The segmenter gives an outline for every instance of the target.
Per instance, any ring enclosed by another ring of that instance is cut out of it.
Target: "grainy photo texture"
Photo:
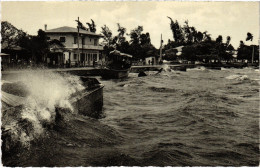
[[[170,1],[116,2],[12,2],[1,2],[1,141],[2,165],[10,167],[29,167],[136,166],[259,166],[259,74],[259,2],[174,2]]]

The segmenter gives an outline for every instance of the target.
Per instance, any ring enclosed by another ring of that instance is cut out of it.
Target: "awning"
[[[132,58],[132,55],[131,55],[124,53],[119,52],[121,51],[115,50],[113,51],[112,51],[109,53],[115,55],[119,56]]]

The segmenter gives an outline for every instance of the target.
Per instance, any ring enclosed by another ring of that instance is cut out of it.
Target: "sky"
[[[32,35],[36,35],[39,29],[44,29],[44,24],[47,24],[47,29],[57,28],[63,26],[77,27],[75,20],[79,17],[81,22],[87,27],[86,22],[90,22],[90,18],[94,20],[97,26],[97,34],[101,33],[101,26],[106,25],[112,30],[114,36],[117,32],[117,23],[126,28],[128,33],[139,25],[144,27],[144,33],[149,32],[152,44],[159,49],[161,33],[165,44],[169,39],[173,40],[173,36],[170,27],[170,20],[166,17],[169,16],[174,20],[178,20],[179,24],[183,25],[185,20],[189,20],[189,25],[194,27],[201,32],[207,31],[214,40],[218,35],[222,35],[225,42],[227,36],[231,36],[231,43],[236,49],[239,45],[241,39],[247,44],[258,44],[259,40],[259,2],[199,2],[163,1],[123,2],[95,2],[91,1],[85,2],[80,1],[60,2],[47,1],[43,2],[17,2],[7,1],[1,3],[1,21],[8,21],[16,27]],[[246,42],[245,40],[247,32],[253,33],[254,41]]]

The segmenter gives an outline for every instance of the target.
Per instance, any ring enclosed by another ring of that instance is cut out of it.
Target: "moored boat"
[[[103,101],[103,89],[104,85],[100,84],[99,82],[96,78],[82,77],[81,76],[81,81],[82,79],[84,86],[87,88],[82,93],[72,97],[70,100],[72,104],[75,111],[76,112],[80,114],[94,118],[98,118],[102,117]]]
[[[187,71],[187,69],[185,65],[173,65],[175,66],[170,66],[171,69],[177,71]]]
[[[128,77],[131,67],[131,60],[132,56],[128,54],[123,53],[119,52],[121,51],[115,50],[111,52],[110,53],[108,57],[108,61],[107,65],[103,68],[101,70],[101,77],[104,79],[117,79],[124,78]]]
[[[130,69],[131,68],[127,69],[118,70],[105,68],[101,70],[103,71],[102,72],[101,74],[103,75],[101,75],[103,79],[117,79],[124,78],[128,77],[128,76]]]

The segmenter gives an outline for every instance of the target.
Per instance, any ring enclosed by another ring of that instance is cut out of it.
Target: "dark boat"
[[[128,77],[128,76],[130,69],[131,68],[127,69],[118,70],[105,68],[103,70],[102,68],[102,73],[101,75],[103,79],[117,79],[124,78]]]
[[[221,67],[218,67],[210,66],[205,68],[207,68],[207,69],[220,70],[221,70]]]
[[[128,54],[123,53],[119,52],[121,51],[115,50],[111,52],[110,53],[108,57],[108,61],[107,65],[103,68],[101,70],[101,77],[104,79],[117,79],[124,78],[128,77],[131,67],[131,60],[132,56]]]
[[[73,106],[75,111],[80,114],[88,116],[94,118],[100,118],[102,113],[103,105],[103,87],[105,87],[101,84],[99,82],[96,78],[82,77],[81,76],[81,80],[82,80],[84,85],[87,89],[82,93],[72,97],[70,100]]]
[[[188,71],[185,69],[187,69],[185,65],[173,65],[175,66],[170,66],[171,69],[177,71]]]

